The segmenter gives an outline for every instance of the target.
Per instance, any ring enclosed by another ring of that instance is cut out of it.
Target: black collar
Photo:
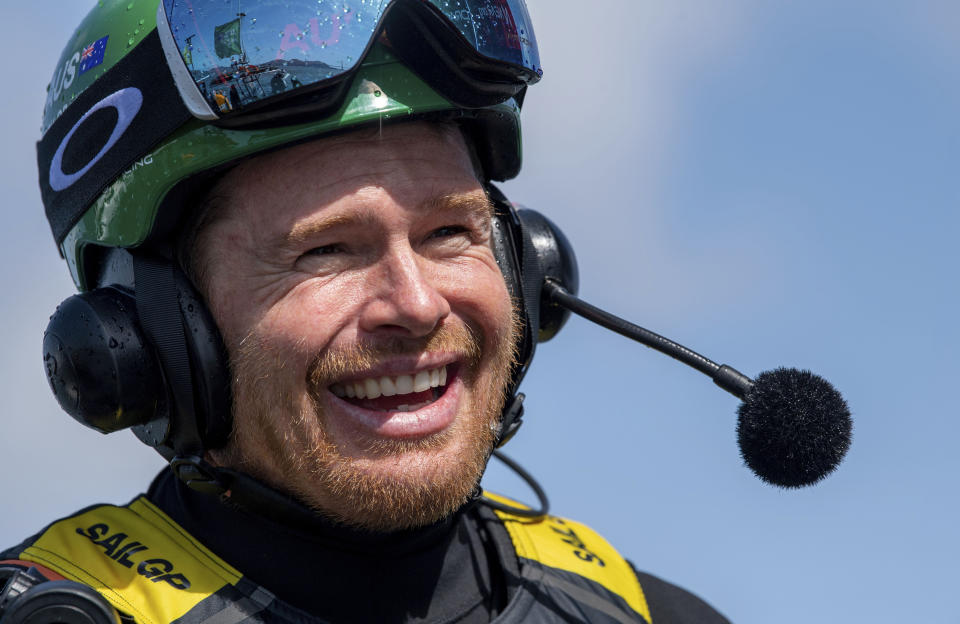
[[[473,501],[447,519],[424,528],[387,533],[364,531],[336,525],[297,503],[285,510],[281,518],[269,517],[192,490],[166,469],[157,476],[147,496],[190,534],[256,584],[266,588],[286,604],[332,622],[349,621],[405,622],[488,622],[507,602],[502,560],[491,531],[506,531]]]

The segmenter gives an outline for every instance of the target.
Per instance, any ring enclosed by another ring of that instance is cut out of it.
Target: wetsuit
[[[475,501],[441,523],[423,529],[376,535],[338,527],[305,513],[297,523],[274,521],[190,490],[165,469],[146,493],[125,508],[105,507],[89,508],[1,554],[0,559],[29,559],[100,590],[99,585],[137,585],[129,581],[104,579],[104,575],[129,574],[147,594],[106,592],[108,600],[139,623],[195,623],[228,621],[223,614],[235,611],[248,618],[230,621],[274,623],[355,622],[428,624],[504,622],[632,622],[718,624],[728,621],[698,598],[653,576],[637,573],[596,534],[579,524],[552,517],[539,523],[512,518]],[[83,571],[74,570],[69,559],[84,560]],[[157,612],[157,602],[168,606]]]

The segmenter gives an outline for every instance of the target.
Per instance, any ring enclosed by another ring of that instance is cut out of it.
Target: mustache
[[[307,369],[308,388],[315,392],[324,389],[330,384],[347,377],[361,375],[386,359],[406,356],[413,357],[432,352],[453,353],[466,363],[468,369],[475,368],[479,363],[482,355],[484,340],[483,332],[463,325],[438,327],[433,333],[421,338],[410,338],[392,337],[363,341],[338,349],[326,349],[315,356]]]

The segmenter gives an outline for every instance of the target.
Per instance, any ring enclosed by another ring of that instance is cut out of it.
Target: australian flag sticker
[[[82,49],[81,54],[79,68],[79,73],[82,74],[91,69],[103,63],[105,50],[109,36],[105,36]]]

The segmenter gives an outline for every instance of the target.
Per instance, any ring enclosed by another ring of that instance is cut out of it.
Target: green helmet
[[[227,119],[207,120],[172,112],[185,110],[174,87],[176,72],[184,72],[183,59],[164,46],[159,29],[166,28],[164,6],[174,0],[99,0],[71,37],[61,56],[48,90],[38,154],[42,192],[50,226],[77,287],[84,291],[96,286],[97,266],[105,248],[131,248],[170,234],[199,184],[209,183],[210,177],[249,156],[352,128],[416,118],[456,119],[471,137],[488,181],[514,178],[521,165],[520,107],[525,86],[514,95],[483,106],[458,106],[439,93],[383,43],[384,38],[372,39],[361,61],[344,80],[337,106],[318,115],[302,115],[286,122],[239,125]],[[493,0],[493,4],[506,4],[506,0]]]

